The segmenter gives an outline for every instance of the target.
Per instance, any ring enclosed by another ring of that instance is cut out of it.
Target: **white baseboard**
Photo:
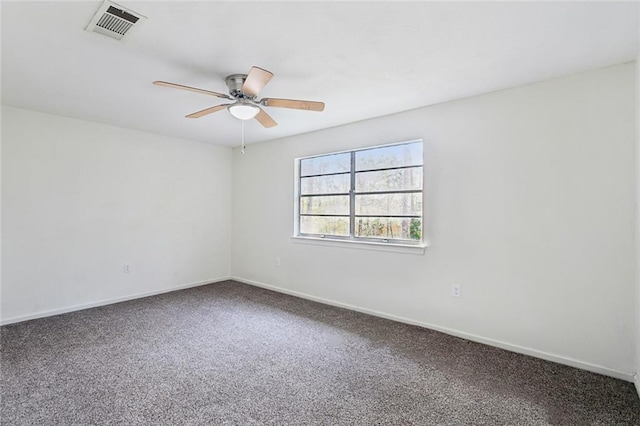
[[[640,397],[640,372],[634,375],[634,381],[635,387],[639,397]]]
[[[232,276],[231,280],[310,300],[375,316],[425,328],[484,344],[542,359],[612,377],[634,383],[634,373],[620,371],[582,361],[568,357],[553,354],[538,350],[488,338],[444,327],[386,313],[315,296],[308,294],[238,277]],[[636,376],[635,380],[636,388],[640,390],[640,385]]]
[[[190,283],[171,288],[134,294],[116,298],[81,304],[63,308],[39,312],[35,313],[1,320],[0,325],[5,325],[35,319],[47,317],[96,307],[152,296],[156,295],[185,289],[214,283],[229,280],[231,277],[224,277],[222,278],[217,278],[194,283]]]

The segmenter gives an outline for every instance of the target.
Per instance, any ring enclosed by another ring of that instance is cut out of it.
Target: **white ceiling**
[[[634,60],[638,51],[638,2],[536,2],[217,2],[119,1],[122,6],[149,17],[134,29],[125,43],[83,30],[103,2],[14,2],[4,0],[1,5],[2,23],[2,103],[12,106],[221,145],[238,146],[240,139],[240,123],[225,110],[194,120],[183,116],[223,102],[214,97],[151,85],[157,79],[227,93],[223,77],[235,73],[246,73],[253,64],[272,71],[275,75],[260,96],[324,101],[327,107],[323,113],[274,108],[264,108],[280,125],[266,130],[253,120],[246,125],[247,144],[302,133],[604,66]]]

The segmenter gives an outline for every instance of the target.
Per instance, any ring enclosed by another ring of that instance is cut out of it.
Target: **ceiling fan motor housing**
[[[233,74],[225,77],[225,82],[229,90],[229,92],[234,98],[239,99],[246,99],[251,100],[255,97],[248,95],[241,91],[248,74]]]

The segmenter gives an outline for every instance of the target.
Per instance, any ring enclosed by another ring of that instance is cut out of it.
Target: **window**
[[[298,202],[297,227],[299,236],[406,244],[418,244],[422,242],[423,222],[422,192],[423,188],[423,142],[414,141],[298,159]]]

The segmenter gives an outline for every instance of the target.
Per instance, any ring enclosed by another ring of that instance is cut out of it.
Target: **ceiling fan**
[[[153,84],[161,86],[169,87],[196,92],[234,101],[233,103],[222,104],[186,115],[187,118],[198,118],[221,110],[226,109],[235,117],[241,120],[248,120],[254,118],[265,128],[273,127],[278,124],[260,106],[285,108],[314,111],[324,111],[324,102],[274,98],[267,98],[257,99],[258,95],[273,76],[271,72],[253,65],[248,74],[233,74],[226,77],[225,81],[229,91],[229,95],[211,91],[163,81],[154,81]]]

